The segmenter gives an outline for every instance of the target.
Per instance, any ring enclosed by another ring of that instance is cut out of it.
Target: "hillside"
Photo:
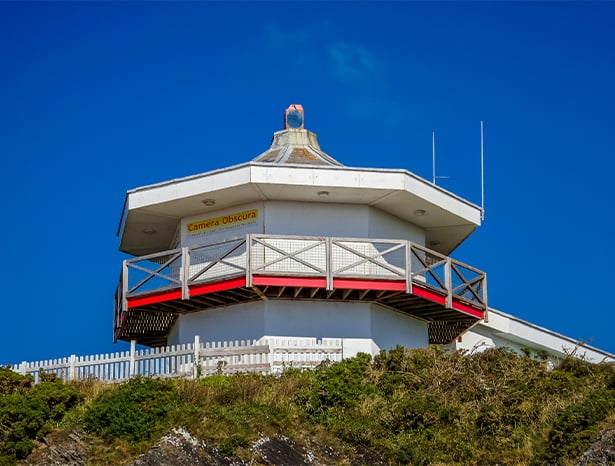
[[[549,373],[541,361],[497,349],[473,355],[448,354],[436,347],[413,350],[396,349],[375,358],[363,355],[307,373],[289,369],[278,377],[247,374],[209,376],[198,380],[135,379],[120,386],[104,385],[94,380],[66,385],[52,380],[32,387],[29,380],[6,370],[0,371],[0,464],[14,464],[18,459],[24,464],[124,464],[129,465],[194,464],[218,465],[229,464],[575,464],[598,437],[602,440],[589,451],[582,464],[613,464],[613,433],[615,426],[615,366],[596,365],[570,358]]]

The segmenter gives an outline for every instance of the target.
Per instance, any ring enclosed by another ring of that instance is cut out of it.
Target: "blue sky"
[[[404,168],[431,180],[431,134],[436,133],[438,174],[448,176],[437,184],[476,203],[480,203],[479,124],[485,122],[486,222],[452,256],[488,272],[490,306],[615,353],[613,292],[614,288],[613,160],[615,153],[615,3],[368,3],[243,3],[0,2],[0,137],[2,217],[0,282],[2,329],[0,364],[127,349],[127,343],[112,344],[113,295],[124,256],[119,252],[116,233],[126,189],[249,161],[268,147],[272,133],[281,128],[284,108],[300,102],[306,110],[306,127],[317,133],[323,149],[348,166]]]

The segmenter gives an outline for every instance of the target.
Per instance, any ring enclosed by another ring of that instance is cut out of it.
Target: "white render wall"
[[[374,207],[369,207],[368,233],[366,237],[380,239],[400,239],[409,240],[417,244],[425,246],[425,231],[418,226],[405,221]]]
[[[251,303],[239,304],[232,306],[200,311],[195,313],[180,315],[168,338],[168,345],[173,345],[189,343],[198,335],[202,341],[220,341],[251,340],[258,339],[265,334],[265,301]]]
[[[368,233],[368,206],[355,205],[296,202],[270,201],[265,204],[265,233],[308,236],[367,237]]]
[[[269,299],[267,303],[265,318],[265,331],[267,335],[298,336],[348,338],[371,338],[370,317],[370,303],[352,303],[342,302],[275,300]]]
[[[355,339],[356,345],[346,350],[352,352],[359,348],[371,347],[375,355],[379,349],[388,349],[401,345],[412,348],[426,346],[428,342],[427,323],[371,303],[277,300],[268,300],[202,311],[180,316],[168,339],[168,345],[190,343],[197,334],[204,341],[251,340],[265,336],[334,338]],[[199,215],[183,218],[181,222],[181,245],[191,247],[218,242],[250,233],[261,233],[304,236],[326,236],[356,238],[405,239],[424,245],[425,234],[421,228],[373,207],[361,205],[309,202],[273,201],[236,205],[229,209],[208,210]],[[190,223],[201,222],[255,209],[259,216],[253,223],[241,224],[209,229],[199,234],[192,234],[186,229]]]
[[[199,215],[181,218],[180,229],[181,247],[192,247],[215,243],[245,235],[249,233],[264,233],[264,203],[250,203],[241,205],[228,209],[208,210]],[[187,228],[190,223],[195,222],[203,221],[250,210],[258,210],[258,218],[256,222],[250,224],[231,226],[227,228],[213,229],[202,233],[194,234],[188,232]]]
[[[372,305],[371,322],[371,336],[381,349],[391,349],[399,345],[409,348],[422,348],[428,346],[429,342],[428,333],[428,326],[426,322],[418,320],[399,312],[384,308],[375,304]]]
[[[304,236],[325,236],[359,238],[394,239],[406,239],[424,246],[425,234],[423,229],[384,212],[374,207],[358,205],[329,203],[278,201],[266,201],[266,202],[238,205],[229,209],[208,210],[199,215],[183,218],[181,222],[181,246],[194,246],[213,243],[242,236],[248,233],[261,233]],[[188,224],[254,209],[258,210],[258,220],[253,223],[209,231],[199,234],[190,234],[187,230]]]
[[[199,335],[202,341],[245,340],[257,340],[265,336],[272,337],[299,337],[355,339],[362,343],[356,348],[372,348],[372,354],[377,354],[380,349],[390,349],[399,344],[410,348],[427,346],[428,342],[427,324],[422,321],[382,307],[377,304],[316,301],[268,300],[251,303],[241,304],[183,315],[179,317],[168,339],[168,345],[175,345],[194,341],[194,336]],[[349,347],[348,353],[358,350]]]

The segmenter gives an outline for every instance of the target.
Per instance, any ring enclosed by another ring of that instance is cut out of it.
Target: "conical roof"
[[[274,133],[270,148],[252,160],[254,162],[259,162],[277,164],[329,165],[332,166],[344,166],[320,149],[316,133],[303,129],[285,129]]]

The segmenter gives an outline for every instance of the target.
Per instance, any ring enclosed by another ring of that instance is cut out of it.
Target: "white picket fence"
[[[137,350],[134,342],[131,343],[130,351],[84,356],[73,355],[63,358],[33,362],[24,362],[11,366],[15,372],[25,375],[31,375],[36,383],[40,382],[41,371],[52,374],[65,381],[91,379],[113,383],[124,381],[136,376],[167,378],[176,377],[195,378],[218,373],[223,374],[231,374],[239,372],[278,373],[288,368],[313,369],[324,361],[338,362],[343,358],[343,338],[324,338],[320,340],[313,338],[279,337],[271,338],[267,336],[255,341],[214,342],[202,343],[197,335],[193,343],[161,348]]]

